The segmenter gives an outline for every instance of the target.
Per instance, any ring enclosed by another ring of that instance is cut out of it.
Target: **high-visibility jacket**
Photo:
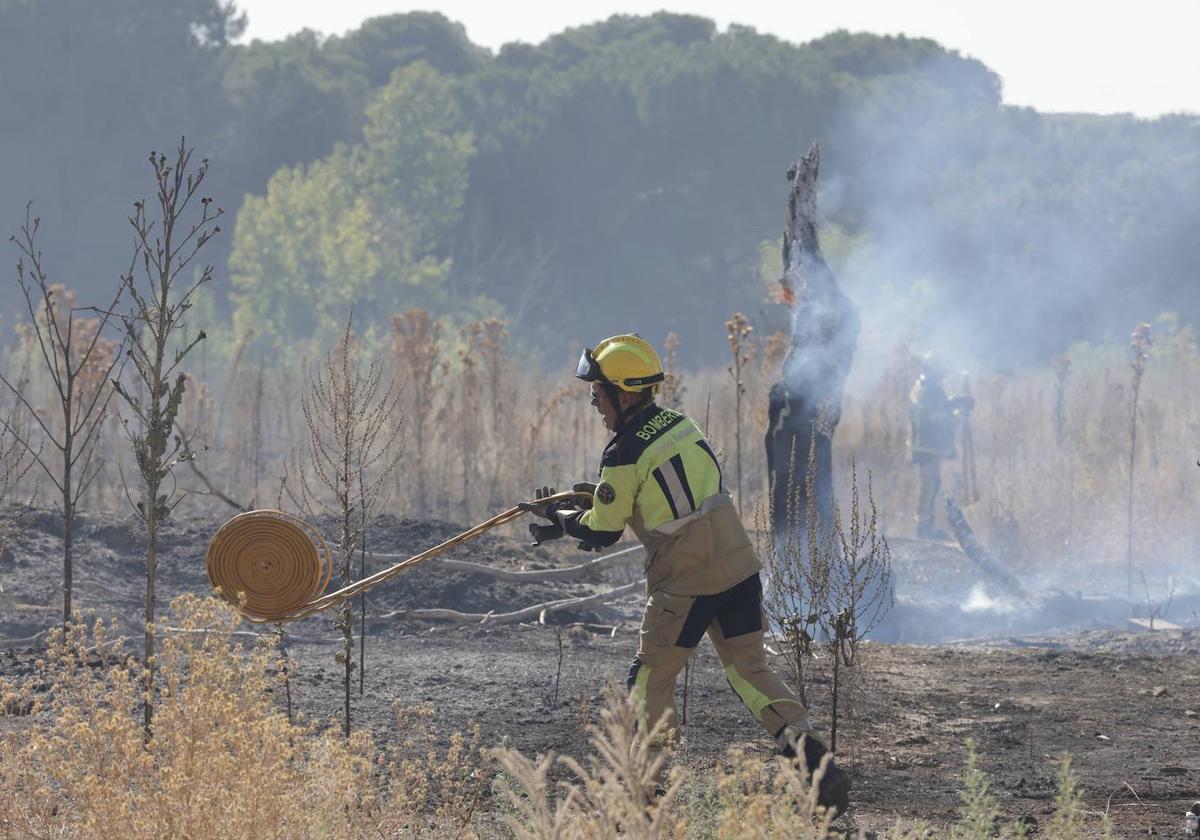
[[[629,525],[647,549],[646,571],[648,591],[663,590],[682,595],[702,595],[722,592],[757,572],[761,567],[728,492],[723,489],[718,459],[698,425],[686,415],[651,403],[628,420],[605,448],[592,508],[566,517],[563,528],[571,536],[593,544],[612,545]]]

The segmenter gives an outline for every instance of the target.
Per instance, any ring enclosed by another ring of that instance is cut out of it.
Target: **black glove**
[[[547,485],[535,490],[535,502],[518,503],[517,507],[523,511],[531,513],[548,520],[557,525],[557,520],[553,517],[554,510],[562,502],[547,502],[543,500],[555,495],[556,491]]]
[[[589,482],[581,482],[573,485],[573,492],[581,494],[578,498],[576,503],[580,509],[586,510],[591,509],[593,503],[592,498],[596,492],[597,485]]]
[[[564,536],[564,529],[558,524],[547,525],[529,524],[529,531],[533,540],[532,546],[536,547],[547,541],[560,538]]]
[[[593,505],[592,498],[596,492],[597,484],[589,482],[579,482],[572,486],[573,492],[581,494],[575,502],[581,510],[590,510]],[[591,543],[584,541],[578,541],[577,546],[578,550],[600,553],[605,550],[606,546]]]

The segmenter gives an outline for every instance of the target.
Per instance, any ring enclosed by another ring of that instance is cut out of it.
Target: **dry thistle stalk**
[[[734,380],[735,388],[735,461],[737,500],[739,516],[742,515],[742,403],[746,388],[743,377],[745,368],[753,356],[753,347],[749,340],[753,328],[744,314],[737,312],[725,324],[732,356],[732,362],[728,369]]]
[[[20,484],[36,463],[30,451],[17,434],[28,434],[28,429],[21,426],[19,418],[11,417],[7,419],[0,419],[0,505],[6,508],[12,501]],[[6,513],[0,523],[0,557],[4,556],[9,542],[19,526],[24,514],[31,510],[36,498],[36,489],[14,514]]]
[[[473,321],[465,324],[460,333],[460,347],[457,353],[459,363],[458,376],[458,392],[454,401],[457,414],[456,425],[459,436],[458,445],[461,479],[461,499],[464,513],[470,520],[472,511],[471,487],[476,477],[477,467],[478,440],[480,428],[476,396],[479,385],[479,376],[477,359],[483,328],[481,322]]]
[[[479,322],[481,331],[479,346],[483,375],[487,385],[491,414],[489,428],[491,438],[488,450],[492,455],[492,459],[486,505],[489,509],[497,503],[501,471],[504,466],[504,455],[512,450],[516,443],[505,440],[505,435],[511,425],[509,414],[511,407],[506,395],[511,395],[508,372],[510,364],[507,354],[507,327],[504,321],[490,317]]]
[[[1066,421],[1066,398],[1071,371],[1071,360],[1069,354],[1063,353],[1055,357],[1053,361],[1053,369],[1055,385],[1055,402],[1054,417],[1055,439],[1057,444],[1061,447],[1065,441]]]
[[[540,444],[544,429],[554,425],[547,422],[550,417],[576,390],[570,386],[565,384],[548,397],[537,402],[532,418],[528,426],[527,454],[525,471],[521,483],[526,487],[533,486],[540,471],[538,458],[544,449]]]
[[[661,394],[660,401],[662,406],[678,410],[681,409],[683,396],[686,391],[682,376],[677,370],[677,357],[679,345],[679,336],[674,332],[668,332],[664,342],[663,364],[665,375],[661,388]]]
[[[410,422],[415,453],[416,488],[414,510],[419,516],[429,512],[426,478],[430,448],[426,444],[426,433],[443,378],[435,376],[439,372],[441,327],[426,310],[413,308],[391,318],[393,334],[392,349],[395,365],[404,371],[407,388],[407,412]]]
[[[1135,464],[1138,430],[1138,408],[1141,386],[1153,342],[1150,323],[1141,322],[1134,327],[1129,344],[1132,377],[1129,410],[1129,427],[1130,441],[1128,465],[1128,479],[1126,497],[1126,549],[1127,595],[1132,597],[1133,587],[1133,521]]]
[[[353,314],[351,310],[340,341],[321,363],[310,369],[300,402],[307,432],[307,469],[301,461],[300,488],[303,507],[314,517],[327,516],[335,518],[339,528],[340,584],[343,588],[354,581],[353,555],[365,542],[368,523],[387,501],[389,484],[403,453],[398,407],[400,392],[393,380],[385,385],[382,367],[375,360],[365,365],[360,358],[361,350],[353,332]],[[352,601],[348,599],[337,608],[335,626],[342,634],[342,648],[335,658],[344,668],[344,710],[343,733],[349,738],[351,730],[351,685],[354,647]]]

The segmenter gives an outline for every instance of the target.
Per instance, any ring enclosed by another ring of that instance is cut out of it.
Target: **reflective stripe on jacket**
[[[646,574],[649,590],[662,589],[681,595],[717,594],[745,579],[761,568],[729,495],[722,487],[721,470],[715,454],[696,423],[684,414],[651,404],[629,420],[604,450],[593,508],[570,517],[564,524],[568,535],[594,543],[611,544],[617,541],[628,524],[647,548]]]

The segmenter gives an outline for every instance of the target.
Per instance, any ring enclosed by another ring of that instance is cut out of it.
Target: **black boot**
[[[839,767],[831,757],[820,780],[818,790],[818,804],[828,809],[833,809],[839,815],[844,814],[849,806],[849,794],[853,783],[847,773]],[[802,739],[805,764],[810,777],[818,770],[824,757],[829,751],[821,741],[810,734],[800,733]],[[796,759],[795,741],[790,741],[780,748],[780,753],[787,758]]]

